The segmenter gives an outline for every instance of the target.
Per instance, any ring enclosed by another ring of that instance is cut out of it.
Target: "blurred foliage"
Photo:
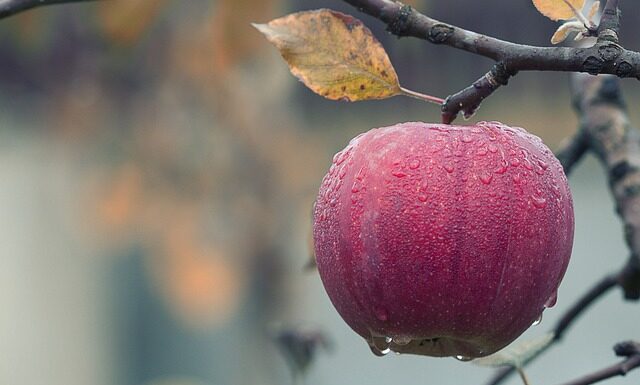
[[[287,108],[287,81],[272,75],[279,63],[262,60],[264,41],[248,22],[272,17],[282,4],[273,0],[221,1],[174,2],[163,0],[117,0],[84,5],[67,5],[26,12],[1,24],[0,63],[6,70],[0,76],[7,86],[2,92],[10,111],[37,131],[60,138],[83,160],[87,176],[87,212],[99,241],[112,250],[141,244],[148,252],[148,273],[158,292],[188,325],[213,326],[233,318],[251,285],[264,285],[256,291],[266,301],[287,302],[276,294],[287,241],[282,237],[303,207],[306,215],[317,174],[308,170],[321,170],[325,149],[304,149],[313,141]],[[255,89],[257,78],[274,78],[268,89]],[[254,274],[276,274],[268,279],[250,278]]]

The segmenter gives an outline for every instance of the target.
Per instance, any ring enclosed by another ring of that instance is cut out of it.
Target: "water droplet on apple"
[[[491,174],[485,173],[483,173],[479,175],[479,178],[483,184],[487,185],[491,183],[493,177]]]
[[[412,338],[407,336],[395,336],[393,339],[393,343],[394,343],[401,346],[409,344],[412,340]]]
[[[399,178],[403,178],[404,177],[408,175],[405,172],[401,171],[394,171],[393,170],[392,175]]]
[[[549,308],[554,307],[557,301],[557,291],[554,291],[547,301],[545,302],[544,306],[545,308]]]
[[[542,160],[538,160],[538,164],[542,169],[546,170],[548,168],[548,164]]]
[[[377,356],[383,356],[387,355],[391,351],[390,346],[392,339],[388,337],[371,336],[371,338],[367,341],[373,354]]]
[[[343,163],[349,156],[351,152],[351,147],[348,148],[337,153],[335,155],[333,159],[333,163],[336,165],[339,165]]]
[[[466,362],[470,361],[474,358],[461,355],[457,355],[456,354],[455,359],[459,361]]]
[[[450,164],[446,164],[443,166],[445,170],[449,173],[452,173],[454,170],[454,166]]]
[[[418,196],[418,200],[422,202],[426,202],[428,199],[427,195],[423,193],[420,193]]]
[[[518,173],[517,173],[513,175],[512,178],[514,182],[514,183],[519,184],[521,182],[522,178],[520,174]]]
[[[463,143],[469,143],[473,142],[473,137],[471,135],[465,134],[464,134],[461,139]]]
[[[381,357],[386,355],[390,352],[390,348],[382,349],[380,349],[374,345],[370,345],[370,348],[374,355]]]
[[[521,161],[517,158],[511,158],[510,163],[512,167],[518,167],[521,163]]]
[[[412,159],[409,163],[409,168],[412,169],[417,169],[420,165],[420,160],[418,159]]]
[[[493,171],[498,174],[503,174],[507,171],[507,167],[503,164],[499,166]]]
[[[542,322],[543,314],[544,313],[540,313],[539,317],[535,320],[534,321],[532,324],[532,326],[536,326],[540,324]]]
[[[543,197],[535,195],[532,195],[531,197],[533,205],[538,208],[542,208],[546,206],[546,199]]]

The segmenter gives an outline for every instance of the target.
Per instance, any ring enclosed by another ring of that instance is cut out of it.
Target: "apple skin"
[[[573,203],[566,177],[559,162],[539,138],[520,128],[512,128],[497,122],[482,122],[467,127],[411,122],[371,130],[353,139],[346,148],[334,157],[332,166],[322,182],[313,213],[313,231],[316,259],[322,282],[335,308],[353,330],[366,339],[374,352],[381,355],[391,350],[402,353],[469,359],[489,355],[509,344],[540,318],[544,309],[554,305],[558,287],[567,268],[572,248],[574,228]]]

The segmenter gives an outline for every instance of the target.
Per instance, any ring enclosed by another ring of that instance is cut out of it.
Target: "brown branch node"
[[[408,36],[409,20],[413,12],[412,6],[407,5],[402,5],[400,9],[393,18],[391,22],[388,23],[387,27],[387,31],[395,35],[400,38],[401,37]]]

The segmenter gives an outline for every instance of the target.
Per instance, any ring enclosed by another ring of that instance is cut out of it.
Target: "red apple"
[[[482,122],[468,127],[412,122],[372,130],[353,139],[346,148],[335,156],[329,172],[323,180],[314,210],[313,232],[318,269],[325,288],[336,309],[349,326],[368,341],[374,353],[383,354],[389,351],[466,359],[488,355],[506,346],[540,318],[544,309],[554,305],[558,287],[568,265],[573,242],[574,220],[571,194],[561,164],[540,139],[520,128],[512,128],[497,122]]]

